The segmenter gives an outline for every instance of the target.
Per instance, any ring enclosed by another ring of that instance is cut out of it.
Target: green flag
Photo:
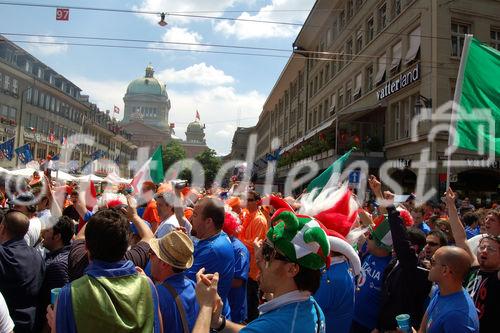
[[[464,45],[454,100],[460,107],[456,113],[456,132],[454,146],[486,154],[490,151],[500,155],[500,51],[486,45],[467,34]]]
[[[352,148],[338,159],[317,177],[311,181],[307,187],[307,192],[312,192],[312,190],[317,189],[319,193],[325,186],[333,176],[339,177],[344,167],[345,162],[348,160],[352,152],[356,148]]]

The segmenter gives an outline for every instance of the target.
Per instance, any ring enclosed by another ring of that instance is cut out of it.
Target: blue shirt
[[[426,333],[453,333],[458,332],[462,333],[475,332],[479,332],[479,321],[477,311],[469,294],[463,288],[461,291],[445,296],[440,295],[439,288],[435,293],[427,309],[427,322]]]
[[[424,222],[423,222],[417,226],[418,228],[419,229],[425,233],[427,235],[431,230],[431,228]]]
[[[246,286],[249,272],[250,258],[249,252],[245,245],[240,240],[235,237],[230,237],[234,251],[235,265],[234,279],[239,279],[243,280],[243,284],[239,287],[230,289],[228,297],[231,313],[231,319],[233,322],[240,323],[247,319]]]
[[[325,333],[325,318],[321,309],[311,296],[308,300],[290,303],[260,315],[260,316],[241,329],[239,333],[261,333],[265,332],[280,333],[317,333],[318,322],[320,326],[319,333]]]
[[[169,277],[165,281],[175,289],[179,295],[186,314],[186,318],[188,322],[189,331],[192,331],[199,311],[199,309],[195,293],[195,283],[191,280],[185,277],[184,273],[180,273]],[[162,285],[157,285],[158,297],[159,297],[160,311],[162,315],[163,325],[164,332],[174,332],[183,333],[183,329],[181,317],[174,298],[167,288]]]
[[[391,260],[391,256],[379,257],[369,254],[363,258],[362,265],[362,279],[359,285],[359,289],[356,293],[355,298],[355,302],[354,321],[371,330],[376,327],[380,308],[381,298],[381,290],[383,274],[384,270]]]
[[[480,229],[479,225],[475,227],[477,228],[471,228],[470,226],[466,226],[465,229],[467,239],[469,239],[475,236],[480,234]]]
[[[223,231],[207,239],[200,240],[195,244],[193,256],[194,256],[194,262],[192,267],[186,271],[186,276],[196,282],[196,274],[203,266],[205,269],[205,273],[213,273],[218,272],[219,274],[218,293],[224,303],[223,314],[228,318],[230,318],[230,309],[227,299],[233,278],[235,269],[234,258],[234,252],[232,244],[227,235]]]
[[[325,314],[326,322],[326,332],[334,333],[349,333],[354,313],[354,299],[355,289],[354,280],[347,262],[343,261],[331,265],[329,269],[321,275],[321,280],[319,288],[313,296]]]

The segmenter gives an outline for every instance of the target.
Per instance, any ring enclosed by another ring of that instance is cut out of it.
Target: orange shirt
[[[259,274],[259,270],[257,266],[255,256],[253,243],[256,238],[261,239],[265,239],[268,228],[267,221],[263,214],[259,210],[252,213],[249,212],[247,213],[242,225],[242,229],[238,236],[238,237],[247,248],[250,254],[250,266],[249,277],[256,281]]]
[[[157,204],[155,200],[154,199],[150,201],[149,201],[144,211],[143,216],[142,218],[151,224],[152,228],[152,231],[155,232],[155,231],[158,226],[160,222],[160,220],[157,209]]]

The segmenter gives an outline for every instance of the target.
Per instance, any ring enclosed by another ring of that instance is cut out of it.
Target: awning
[[[331,119],[322,124],[318,127],[309,132],[308,134],[285,147],[282,152],[285,152],[291,149],[302,142],[303,142],[309,139],[320,132],[324,130],[332,125],[336,118],[337,117],[335,117]]]
[[[357,119],[361,117],[377,110],[378,109],[383,110],[387,107],[387,103],[386,102],[382,102],[380,103],[376,103],[378,104],[372,106],[361,108],[348,110],[347,112],[342,112],[339,116],[340,118],[340,122],[351,121]]]
[[[392,63],[391,61],[390,71],[392,71],[396,69],[400,66],[402,53],[401,44],[401,42],[399,42],[393,47],[392,52]]]
[[[385,78],[386,70],[386,56],[385,54],[379,58],[378,65],[378,71],[375,77],[375,85],[377,85],[381,83]]]
[[[405,62],[406,64],[414,60],[416,57],[420,49],[421,37],[421,28],[419,27],[410,33],[410,45],[407,53],[405,57]]]

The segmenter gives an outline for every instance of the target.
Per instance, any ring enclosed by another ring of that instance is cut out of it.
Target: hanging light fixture
[[[166,15],[163,11],[160,15],[161,19],[158,23],[159,25],[163,27],[167,25],[168,24],[165,20],[165,17]]]

